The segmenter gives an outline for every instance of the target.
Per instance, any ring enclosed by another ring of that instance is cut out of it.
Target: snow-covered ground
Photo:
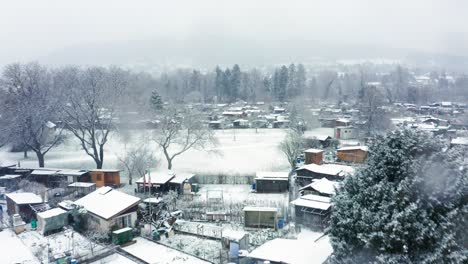
[[[0,231],[0,263],[4,263],[7,264],[11,263],[32,264],[40,263],[40,261],[35,257],[27,246],[9,229],[5,229],[2,231]]]
[[[179,250],[192,255],[215,262],[215,263],[219,263],[220,253],[222,249],[221,241],[213,240],[190,235],[176,234],[167,238],[163,236],[161,239],[160,243]]]
[[[48,260],[48,251],[51,251],[51,256],[68,252],[70,253],[72,257],[82,257],[91,254],[91,247],[94,254],[103,250],[103,247],[94,243],[91,244],[89,240],[80,234],[69,229],[65,230],[65,231],[50,235],[45,237],[36,231],[27,231],[20,234],[18,236],[22,241],[32,252],[36,256],[46,264]]]
[[[280,151],[278,145],[284,138],[286,130],[280,129],[259,129],[257,134],[254,129],[229,129],[216,131],[216,137],[219,141],[219,145],[215,150],[221,154],[211,154],[204,151],[190,150],[178,157],[174,161],[174,170],[185,171],[200,174],[219,174],[234,175],[239,174],[254,175],[256,171],[268,170],[279,171],[289,169],[286,159]],[[94,163],[90,157],[85,154],[77,140],[71,135],[65,143],[51,150],[46,156],[46,167],[78,169],[90,169],[95,167]],[[121,136],[113,134],[105,148],[104,168],[116,168],[118,163],[118,157],[124,153],[125,145]],[[131,136],[128,145],[139,143],[144,143],[156,152],[159,161],[159,167],[162,171],[166,167],[166,163],[155,143],[148,139],[149,130],[135,130],[126,132]],[[38,167],[34,153],[30,152],[28,160],[23,158],[23,153],[9,153],[4,147],[0,152],[0,164],[15,164],[19,161],[24,166]],[[307,131],[307,136],[320,135],[333,135],[333,130],[329,128],[320,128]]]

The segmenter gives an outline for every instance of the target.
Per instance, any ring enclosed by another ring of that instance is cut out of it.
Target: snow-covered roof
[[[48,122],[47,120],[46,125],[49,129],[55,128],[56,126],[53,122],[49,121]]]
[[[140,202],[140,198],[115,190],[110,187],[102,187],[76,201],[75,200],[75,204],[81,205],[88,211],[95,215],[107,220],[115,216]]]
[[[24,204],[38,204],[43,202],[42,198],[39,196],[33,193],[27,192],[23,192],[25,193],[9,193],[5,195],[15,203],[19,205]]]
[[[175,176],[174,172],[170,171],[162,172],[150,171],[149,175],[147,172],[143,177],[142,177],[136,181],[136,183],[143,184],[145,179],[147,185],[150,181],[152,185],[160,185],[165,184],[175,177]]]
[[[43,169],[45,170],[37,169],[31,172],[32,175],[52,175],[57,173],[59,171],[57,170],[51,170]]]
[[[315,173],[328,175],[341,176],[345,176],[349,174],[353,174],[354,172],[354,168],[350,166],[335,164],[323,164],[321,165],[313,164],[314,163],[310,164],[304,165],[297,169],[298,170],[307,170]]]
[[[459,137],[452,139],[451,142],[452,145],[468,145],[468,137]]]
[[[89,171],[96,172],[119,172],[122,170],[116,169],[93,169]]]
[[[247,206],[249,207],[244,207],[243,211],[254,211],[271,212],[276,212],[278,211],[277,208],[271,207],[259,207]]]
[[[222,232],[222,237],[224,237],[234,241],[239,241],[245,237],[248,233],[241,230],[235,230],[227,229],[223,229]]]
[[[124,227],[126,228],[123,228],[116,230],[111,233],[115,234],[119,234],[130,231],[133,229],[129,227]]]
[[[45,219],[60,215],[68,212],[60,208],[54,208],[43,212],[37,213],[38,217]]]
[[[368,147],[366,146],[349,146],[347,147],[342,147],[337,149],[337,151],[341,151],[356,150],[368,151]]]
[[[299,190],[303,190],[309,188],[311,188],[321,193],[327,194],[330,195],[334,195],[335,193],[335,189],[338,188],[338,182],[332,181],[329,180],[325,178],[322,178],[318,180],[315,180],[311,183],[299,189]]]
[[[126,252],[148,263],[157,264],[206,264],[211,263],[200,259],[182,252],[154,242],[148,240],[140,237],[133,239],[137,242],[131,245],[121,248]]]
[[[0,176],[1,181],[2,180],[15,179],[21,177],[21,175],[3,175],[5,176]]]
[[[149,198],[147,198],[142,201],[145,203],[151,203],[156,204],[161,202],[162,200],[161,198],[151,197]]]
[[[88,188],[96,185],[94,184],[96,183],[80,182],[75,182],[70,184],[69,183],[68,187],[85,188]]]
[[[328,236],[323,236],[316,240],[306,239],[288,239],[278,238],[268,241],[248,254],[249,259],[250,258],[261,260],[267,260],[273,262],[281,263],[304,264],[320,264],[325,262],[332,253],[333,249],[329,241]]]
[[[325,135],[317,135],[314,137],[320,141],[324,141],[331,138],[331,136]]]
[[[317,149],[311,148],[312,149],[308,149],[303,152],[308,153],[321,153],[325,151],[321,149]]]
[[[312,194],[310,194],[301,197],[291,202],[291,204],[298,206],[323,210],[328,210],[331,206],[331,198]]]
[[[195,176],[195,174],[191,173],[178,172],[174,175],[176,176],[170,180],[170,183],[182,184],[185,180],[188,180]]]
[[[263,171],[259,171],[261,172],[256,172],[256,179],[288,179],[289,173],[287,172],[277,172]]]
[[[350,119],[344,118],[339,118],[335,120],[338,122],[349,123],[352,121]]]

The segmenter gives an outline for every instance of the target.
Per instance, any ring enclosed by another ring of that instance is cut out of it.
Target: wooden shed
[[[34,213],[34,212],[31,206],[34,205],[42,204],[43,202],[42,198],[34,193],[30,193],[26,192],[27,193],[12,193],[6,194],[7,213],[11,216],[15,214],[19,214],[26,222],[29,222]]]
[[[352,139],[356,138],[356,131],[354,127],[348,127],[340,126],[334,128],[334,137],[337,139],[344,139],[344,140],[348,139]]]
[[[255,188],[258,193],[275,193],[286,192],[289,188],[289,177],[288,172],[257,172],[255,180]]]
[[[368,147],[366,146],[352,146],[348,147],[344,147],[337,149],[337,157],[339,161],[349,162],[356,163],[364,163],[367,157],[368,153]]]
[[[324,151],[320,149],[308,149],[304,151],[305,159],[305,164],[312,164],[312,163],[320,165],[322,163],[323,159],[323,153]]]
[[[277,226],[277,215],[278,211],[277,208],[271,207],[246,207],[243,209],[244,213],[244,223],[245,227],[262,228],[272,228],[276,230]]]
[[[316,230],[321,230],[325,229],[328,225],[331,211],[331,198],[317,195],[310,194],[301,197],[291,202],[295,209],[295,220],[297,224]]]
[[[101,187],[105,186],[118,187],[120,186],[120,170],[110,169],[94,169],[90,171],[91,179],[91,181],[96,184],[96,187]]]

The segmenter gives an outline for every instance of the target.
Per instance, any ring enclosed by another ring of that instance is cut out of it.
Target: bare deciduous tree
[[[67,89],[70,95],[67,99],[65,110],[67,127],[80,142],[82,148],[95,162],[98,169],[102,168],[104,161],[104,147],[108,140],[109,134],[115,128],[116,113],[122,94],[127,84],[127,73],[117,68],[112,68],[108,69],[95,67],[82,70],[75,67],[63,69],[60,73],[60,79],[63,83],[63,88]]]
[[[296,162],[297,158],[302,152],[305,144],[302,135],[293,130],[288,130],[287,134],[284,140],[280,143],[279,147],[286,157],[291,167],[291,170],[294,170],[296,166]]]
[[[175,158],[190,149],[199,149],[206,150],[217,145],[217,141],[214,136],[214,132],[206,127],[200,114],[196,112],[188,112],[181,114],[179,114],[176,108],[171,108],[164,111],[161,118],[160,129],[156,130],[153,140],[160,146],[167,162],[167,169],[172,169],[174,157]]]
[[[129,185],[132,185],[133,178],[135,175],[140,177],[144,176],[147,169],[154,166],[157,162],[157,160],[153,152],[148,148],[146,144],[141,144],[127,148],[125,144],[125,149],[123,155],[117,156],[120,164],[120,167],[127,172]]]
[[[22,64],[15,63],[6,66],[3,74],[1,83],[4,90],[5,96],[0,107],[2,115],[0,119],[0,141],[23,147],[32,150],[37,156],[39,167],[44,167],[45,163],[45,156],[51,149],[59,144],[63,139],[62,128],[56,126],[53,122],[60,119],[61,111],[60,94],[53,88],[53,80],[51,72],[44,67],[36,63]]]

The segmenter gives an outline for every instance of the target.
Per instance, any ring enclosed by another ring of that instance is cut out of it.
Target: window
[[[131,219],[131,215],[129,214],[115,219],[115,224],[117,225],[121,228],[127,227],[131,227],[132,226]]]

